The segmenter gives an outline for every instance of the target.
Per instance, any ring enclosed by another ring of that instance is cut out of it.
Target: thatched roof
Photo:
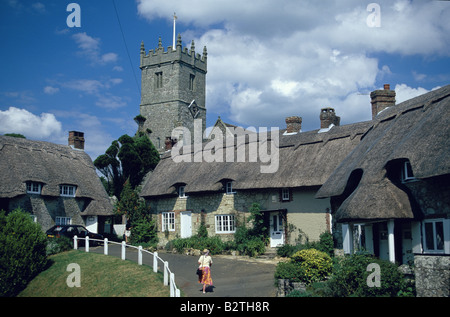
[[[81,215],[112,215],[112,207],[107,194],[99,179],[91,159],[84,151],[70,148],[72,147],[45,142],[5,136],[0,136],[0,198],[11,198],[26,194],[26,182],[30,181],[42,183],[41,196],[59,197],[60,185],[77,185],[76,197],[89,199],[90,203]]]
[[[341,161],[359,142],[360,137],[368,129],[368,123],[360,123],[346,126],[337,126],[324,133],[318,133],[319,130],[304,132],[292,135],[283,135],[283,131],[276,131],[279,142],[279,167],[274,173],[261,173],[261,166],[269,165],[260,161],[250,162],[248,155],[249,149],[255,143],[248,140],[245,144],[246,152],[246,158],[244,162],[237,162],[236,151],[240,151],[242,147],[236,148],[237,140],[231,148],[235,156],[232,162],[195,162],[179,162],[182,158],[192,157],[193,148],[189,151],[185,149],[184,156],[177,156],[172,152],[165,155],[151,175],[148,176],[144,184],[141,195],[145,197],[151,197],[175,194],[176,185],[184,184],[186,194],[215,191],[222,190],[224,181],[229,180],[233,181],[233,190],[306,187],[322,185],[335,168]],[[276,138],[272,138],[265,144],[270,149]],[[225,154],[228,148],[224,146],[223,150]],[[209,144],[204,143],[203,148]]]
[[[404,102],[384,110],[373,120],[370,128],[362,138],[360,143],[344,160],[320,189],[315,197],[322,198],[335,196],[341,199],[345,199],[337,211],[335,217],[338,222],[373,219],[414,218],[414,205],[404,188],[389,177],[387,167],[397,160],[409,160],[415,177],[419,179],[424,179],[441,175],[450,174],[450,130],[449,126],[450,108],[450,85],[444,87]],[[360,179],[355,177],[357,171],[363,175]],[[356,181],[360,184],[350,184]]]

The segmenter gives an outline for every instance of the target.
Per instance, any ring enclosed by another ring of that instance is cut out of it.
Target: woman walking
[[[199,257],[198,264],[199,262],[199,267],[202,271],[202,273],[199,277],[199,283],[203,284],[203,293],[205,293],[205,290],[207,285],[209,286],[213,284],[213,282],[211,276],[211,266],[213,262],[211,257],[209,254],[209,250],[205,249],[203,251],[203,255]]]

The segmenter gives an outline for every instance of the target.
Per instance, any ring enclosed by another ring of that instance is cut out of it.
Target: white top
[[[202,257],[201,255],[198,261],[200,265],[200,267],[210,267],[210,263],[211,265],[213,262],[211,256],[209,256],[209,255],[205,257],[203,254]]]

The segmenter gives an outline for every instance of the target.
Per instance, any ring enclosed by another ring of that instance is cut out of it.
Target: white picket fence
[[[78,249],[78,240],[85,240],[85,251],[89,253],[90,241],[96,241],[104,243],[104,254],[108,256],[108,244],[114,244],[121,245],[121,259],[124,260],[126,259],[126,247],[134,248],[138,250],[138,264],[142,266],[142,259],[143,251],[153,256],[153,272],[158,272],[158,260],[162,262],[163,266],[164,280],[164,285],[170,287],[170,297],[180,297],[180,290],[176,286],[174,273],[171,272],[168,265],[168,262],[163,260],[159,257],[157,252],[150,252],[142,248],[142,246],[138,246],[138,247],[126,244],[124,240],[121,243],[110,241],[106,238],[103,240],[97,239],[93,239],[88,237],[84,238],[80,238],[74,235],[74,249]]]

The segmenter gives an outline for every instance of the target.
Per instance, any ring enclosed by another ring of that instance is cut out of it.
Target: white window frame
[[[223,214],[221,215],[216,215],[215,218],[215,228],[216,234],[222,234],[235,233],[236,231],[236,225],[235,216],[230,214]]]
[[[225,186],[226,192],[226,194],[234,194],[237,192],[233,191],[233,184],[230,180],[230,182],[226,182]]]
[[[77,187],[74,185],[60,185],[60,196],[65,197],[75,197],[76,193],[76,191]]]
[[[40,196],[42,188],[42,184],[37,182],[28,182],[26,183],[27,193],[32,194],[39,194]]]
[[[444,253],[445,249],[445,244],[446,240],[449,240],[449,237],[446,237],[446,232],[445,226],[446,224],[445,219],[441,218],[437,218],[435,219],[428,219],[424,220],[422,224],[423,224],[423,248],[426,253]],[[442,249],[438,249],[437,246],[437,238],[436,223],[442,223],[443,230],[442,233]],[[432,224],[432,228],[433,248],[429,250],[427,243],[427,234],[426,227],[427,229],[427,224]]]
[[[175,212],[162,212],[161,222],[161,226],[162,232],[166,232],[166,228],[168,229],[167,231],[171,232],[175,231]]]
[[[281,192],[282,198],[281,196],[282,200],[283,201],[290,201],[290,189],[288,188],[282,188],[282,194]]]
[[[71,217],[61,217],[57,216],[56,218],[55,216],[55,224],[58,225],[70,225],[72,224]]]
[[[409,161],[405,161],[402,168],[402,182],[404,183],[409,182],[417,180],[416,179],[413,174],[411,165]]]

